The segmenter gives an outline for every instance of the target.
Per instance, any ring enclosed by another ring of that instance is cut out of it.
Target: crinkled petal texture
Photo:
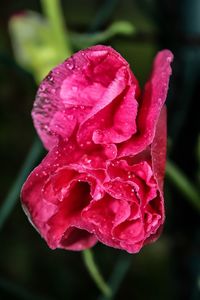
[[[166,156],[166,109],[164,105],[167,92],[169,77],[171,73],[170,63],[173,59],[170,51],[166,50],[159,52],[155,59],[150,77],[142,93],[135,77],[131,71],[127,62],[112,47],[102,46],[95,46],[88,49],[80,51],[51,71],[40,85],[32,113],[35,126],[42,141],[49,152],[40,165],[33,170],[22,188],[22,205],[30,220],[52,249],[59,248],[74,250],[81,250],[91,247],[98,241],[109,246],[125,250],[131,253],[136,253],[146,244],[157,239],[160,234],[164,220],[163,182]]]
[[[78,126],[77,140],[81,143],[86,144],[91,142],[107,144],[112,143],[119,143],[124,141],[131,137],[136,131],[136,119],[138,104],[136,98],[140,93],[138,84],[136,79],[132,73],[126,60],[122,58],[120,54],[110,47],[104,46],[95,46],[88,49],[80,51],[68,59],[51,71],[41,84],[38,91],[32,114],[35,126],[42,141],[47,149],[51,149],[57,142],[57,137],[69,138]]]
[[[137,253],[145,243],[158,237],[164,218],[163,196],[161,188],[158,183],[157,173],[154,174],[154,160],[152,160],[152,153],[157,153],[156,145],[152,151],[150,147],[137,156],[111,159],[103,147],[98,146],[86,155],[84,150],[72,139],[67,142],[62,140],[50,151],[40,165],[33,170],[22,189],[22,201],[24,209],[31,221],[52,249],[59,248],[74,250],[82,250],[92,246],[99,241],[109,246],[125,250],[131,253]],[[158,160],[164,162],[163,158],[164,152],[160,152]],[[163,163],[161,174],[165,168]],[[163,144],[167,139],[162,139]],[[164,180],[160,176],[158,180]]]

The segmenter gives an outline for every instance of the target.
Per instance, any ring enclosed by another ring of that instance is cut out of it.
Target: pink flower
[[[22,191],[22,204],[31,221],[52,249],[59,248],[75,250],[82,250],[92,246],[98,241],[115,248],[123,249],[131,253],[138,252],[145,244],[158,238],[164,221],[163,187],[166,147],[166,111],[164,105],[168,87],[169,77],[171,73],[170,64],[173,55],[167,50],[159,52],[155,59],[151,75],[142,94],[135,76],[132,73],[127,62],[112,48],[104,46],[95,46],[79,52],[51,71],[41,84],[38,91],[32,114],[35,126],[42,141],[49,152],[39,166],[33,170],[24,185]]]

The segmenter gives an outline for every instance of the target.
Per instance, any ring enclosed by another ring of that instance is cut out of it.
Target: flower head
[[[80,51],[52,70],[40,85],[32,113],[35,126],[44,145],[50,151],[38,167],[34,169],[23,186],[22,193],[22,204],[30,219],[51,248],[60,248],[76,250],[82,250],[92,246],[98,241],[113,247],[123,249],[131,253],[138,252],[144,244],[154,240],[159,236],[164,220],[163,182],[166,150],[166,110],[164,106],[171,72],[170,63],[172,59],[171,51],[165,50],[158,53],[154,62],[151,75],[142,93],[137,81],[125,59],[111,47],[103,46],[95,46],[88,49]]]

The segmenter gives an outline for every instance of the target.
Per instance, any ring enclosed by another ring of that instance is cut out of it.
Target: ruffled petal
[[[102,122],[100,128],[105,137],[105,141],[96,137],[95,142],[110,143],[115,140],[122,141],[130,137],[132,132],[136,131],[135,124],[135,119],[137,111],[137,102],[134,95],[139,93],[139,87],[136,79],[132,73],[126,60],[122,58],[120,54],[110,47],[104,46],[95,46],[78,52],[51,71],[47,77],[42,81],[37,94],[32,113],[35,127],[45,147],[49,150],[57,143],[57,137],[68,138],[71,136],[76,127],[81,127],[79,133],[79,140],[87,142],[84,137],[86,132],[87,139],[91,139],[93,134],[97,127],[92,126],[93,122],[97,123],[99,120],[104,118],[105,122]],[[120,123],[124,122],[124,117],[129,109],[132,116],[126,120],[127,124],[126,129],[120,131]],[[116,111],[113,116],[113,105],[115,106]],[[105,120],[110,120],[109,125]],[[112,109],[108,108],[111,104]],[[116,102],[112,105],[112,101]],[[123,93],[126,89],[127,92]]]
[[[147,146],[151,144],[153,140],[155,135],[156,127],[160,114],[162,108],[166,99],[168,89],[169,79],[171,73],[171,69],[170,64],[173,59],[172,53],[168,50],[163,50],[158,53],[154,61],[152,72],[150,78],[146,84],[144,90],[141,102],[139,108],[137,118],[137,133],[134,135],[127,141],[119,146],[119,156],[134,155],[144,150]]]

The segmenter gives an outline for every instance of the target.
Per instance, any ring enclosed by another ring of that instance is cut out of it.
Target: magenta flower
[[[146,244],[158,238],[164,221],[163,179],[164,175],[166,150],[166,110],[164,106],[171,72],[170,63],[173,57],[170,51],[166,50],[159,52],[155,59],[150,78],[141,94],[137,80],[131,71],[127,62],[112,47],[102,46],[96,46],[80,51],[51,71],[41,84],[38,91],[32,114],[35,126],[44,145],[50,151],[38,167],[33,170],[22,188],[22,204],[31,221],[52,249],[59,248],[74,250],[82,250],[92,246],[99,241],[109,246],[125,250],[131,253],[137,252]]]

